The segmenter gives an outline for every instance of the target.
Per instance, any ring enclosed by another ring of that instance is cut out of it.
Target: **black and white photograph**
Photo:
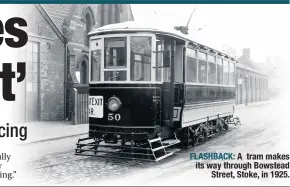
[[[290,99],[289,77],[290,73],[290,6],[274,4],[95,4],[18,4],[8,5],[0,4],[0,50],[1,58],[0,71],[2,99],[0,103],[0,185],[44,185],[95,186],[99,185],[120,186],[175,186],[220,185],[224,186],[243,185],[290,185],[289,111]]]

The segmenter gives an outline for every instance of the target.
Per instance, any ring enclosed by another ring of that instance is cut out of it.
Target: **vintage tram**
[[[235,66],[236,60],[228,55],[194,41],[187,35],[175,29],[164,29],[137,23],[133,21],[108,25],[97,29],[89,33],[90,37],[90,62],[89,73],[90,77],[89,88],[89,136],[78,141],[75,155],[81,155],[141,159],[146,159],[158,161],[173,154],[169,148],[177,144],[189,146],[194,146],[211,136],[218,134],[223,130],[227,130],[230,123],[239,124],[238,118],[233,118],[235,102]]]

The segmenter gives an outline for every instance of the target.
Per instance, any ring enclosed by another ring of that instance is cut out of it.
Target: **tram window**
[[[234,65],[231,61],[229,64],[229,84],[231,85],[235,85],[235,78]]]
[[[209,63],[209,67],[208,70],[209,68],[208,73],[208,83],[211,84],[215,84],[216,82],[216,64],[212,63]]]
[[[216,62],[214,61],[216,61],[214,56],[210,55],[208,55],[208,61],[214,63]]]
[[[219,85],[223,84],[223,63],[222,59],[218,58],[217,59],[217,84],[221,84]]]
[[[126,71],[105,71],[104,74],[104,81],[126,81],[127,79],[127,75]]]
[[[184,46],[182,45],[176,45],[176,49],[174,57],[174,78],[176,83],[180,83],[183,82],[183,77],[184,73],[183,68],[184,49]]]
[[[186,50],[187,65],[186,72],[187,73],[186,76],[186,80],[187,82],[191,82],[196,83],[197,81],[197,59],[195,58],[196,56],[196,51],[188,48]]]
[[[216,70],[215,57],[210,55],[208,55],[208,62],[209,60],[208,66],[209,64],[208,71],[208,83],[211,84],[215,84],[216,82]]]
[[[195,50],[188,48],[186,50],[186,55],[192,57],[192,58],[196,58],[196,50]]]
[[[156,62],[156,81],[161,81],[162,71],[162,69],[158,67],[162,67],[162,62],[163,56],[162,52],[158,52],[157,54],[156,52],[156,59],[157,57]],[[156,47],[157,51],[162,51],[162,41],[157,41],[156,43]]]
[[[224,61],[223,67],[223,71],[224,73],[223,72],[224,77],[223,75],[224,83],[223,81],[224,85],[229,85],[229,67],[228,63],[229,65],[228,61]]]
[[[198,52],[199,63],[198,64],[198,79],[199,83],[207,83],[207,71],[208,71],[206,58],[206,54],[201,52]]]
[[[207,62],[203,60],[199,60],[198,69],[198,77],[199,83],[207,83]]]
[[[171,74],[171,68],[169,67],[164,67],[163,70],[163,81],[166,82],[170,82]],[[165,44],[164,50],[172,51],[171,50],[171,44]]]
[[[206,54],[201,52],[198,52],[198,58],[201,60],[206,60]]]
[[[198,65],[198,77],[199,83],[207,83],[207,69],[208,69],[207,67],[206,54],[199,52],[198,53],[199,62]]]
[[[137,37],[130,37],[131,55],[131,81],[150,81],[151,79],[151,37],[135,36]]]
[[[126,37],[123,37],[119,38],[105,38],[105,62],[104,67],[107,68],[125,68],[127,65],[127,59],[126,54],[127,56],[126,43]]]
[[[99,49],[100,50],[95,50],[91,52],[91,81],[100,81],[100,72],[101,66],[100,68],[101,60],[101,50]]]

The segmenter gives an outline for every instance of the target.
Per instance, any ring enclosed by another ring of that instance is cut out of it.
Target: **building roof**
[[[245,69],[252,72],[262,75],[267,76],[267,75],[264,70],[260,67],[258,67],[255,65],[253,65],[249,66],[249,64],[239,63],[238,64],[237,62],[236,67],[241,69]]]
[[[62,34],[62,25],[65,19],[66,19],[70,12],[74,7],[74,5],[72,4],[41,4],[41,6],[49,16],[60,31]],[[130,5],[129,6],[129,13],[130,13],[133,20],[134,20],[133,14]]]
[[[73,6],[73,4],[41,4],[42,7],[46,12],[49,16],[60,31],[62,34],[62,25],[65,19],[69,13],[70,10]]]
[[[254,62],[255,61],[251,60],[250,53],[250,49],[248,49],[248,52],[242,54],[244,55],[240,56],[239,61],[239,66],[243,66],[243,68],[245,68],[253,72],[255,72],[261,74],[266,74],[264,70],[264,66],[260,63]]]

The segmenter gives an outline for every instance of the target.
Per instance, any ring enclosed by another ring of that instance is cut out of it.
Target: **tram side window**
[[[235,85],[235,73],[234,66],[233,62],[230,62],[229,65],[229,84],[231,85]]]
[[[151,37],[135,36],[137,37],[130,37],[131,55],[131,81],[150,81],[151,79]]]
[[[107,81],[126,81],[127,79],[127,73],[126,69],[127,65],[127,54],[126,41],[126,37],[120,37],[116,38],[105,38],[105,54],[104,75],[104,80]]]
[[[222,59],[218,58],[217,59],[217,84],[221,85],[222,83],[223,85],[223,63]]]
[[[198,64],[198,77],[199,83],[207,83],[207,67],[206,54],[201,52],[198,52],[199,63]]]
[[[208,55],[208,60],[209,64],[208,71],[208,83],[211,84],[215,84],[216,82],[216,65],[215,61],[216,61],[214,56],[210,55]]]
[[[156,81],[161,81],[162,72],[162,68],[161,68],[163,63],[162,60],[163,55],[162,52],[159,51],[162,51],[162,41],[157,41],[156,44],[157,53],[156,54]]]
[[[174,57],[174,65],[173,63],[174,69],[174,78],[176,83],[180,83],[183,82],[183,77],[184,73],[183,69],[184,53],[184,45],[176,45],[176,47]]]
[[[91,52],[91,81],[100,81],[100,77],[101,61],[101,49],[97,49],[99,50],[95,50]]]
[[[187,65],[186,74],[186,81],[189,82],[196,83],[197,81],[197,66],[196,51],[192,49],[188,48],[186,50]]]
[[[223,66],[223,73],[224,71],[223,75],[224,83],[223,81],[224,85],[229,85],[229,64],[228,66],[229,62],[228,61],[224,61]]]
[[[171,68],[169,67],[165,67],[167,68],[163,68],[163,81],[166,82],[170,82],[171,74]],[[164,50],[167,51],[171,51],[171,44],[165,44],[164,46]]]

